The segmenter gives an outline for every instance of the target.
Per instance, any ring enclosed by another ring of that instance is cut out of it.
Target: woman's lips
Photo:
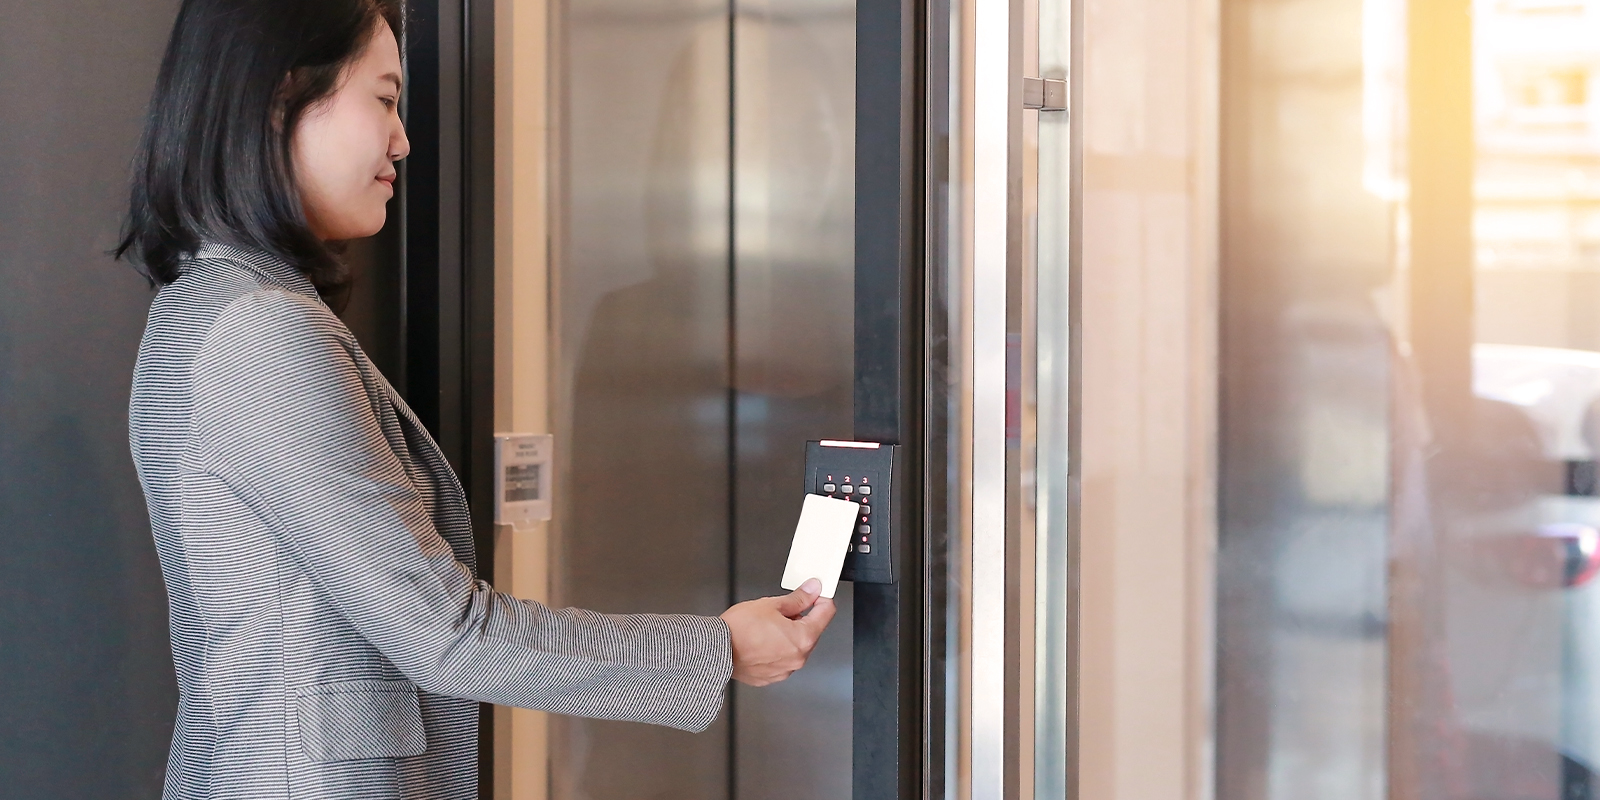
[[[379,176],[375,179],[392,189],[396,176],[394,175],[390,175],[388,176]]]

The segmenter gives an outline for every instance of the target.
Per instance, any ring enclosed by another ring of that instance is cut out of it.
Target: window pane
[[[1405,8],[1377,0],[1230,0],[1224,4],[1223,154],[1218,599],[1218,797],[1289,800],[1378,800],[1385,797],[1387,560],[1390,556],[1389,466],[1392,345],[1382,314],[1395,276],[1394,205],[1386,184],[1397,157],[1392,150],[1397,33]]]
[[[1600,5],[1584,0],[1231,0],[1225,4],[1222,522],[1219,585],[1219,797],[1588,798],[1599,751],[1600,592],[1591,579],[1600,566],[1600,312],[1600,114],[1591,77],[1600,59]]]

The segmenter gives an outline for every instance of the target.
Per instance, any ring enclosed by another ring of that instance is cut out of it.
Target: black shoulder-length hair
[[[383,22],[403,38],[404,0],[184,0],[167,46],[148,113],[142,144],[134,162],[130,205],[116,256],[140,265],[154,286],[177,279],[179,265],[205,242],[229,244],[271,252],[301,269],[324,294],[337,291],[347,282],[346,271],[334,252],[311,232],[296,188],[291,151],[292,134],[303,113],[336,90],[343,70],[362,53]]]

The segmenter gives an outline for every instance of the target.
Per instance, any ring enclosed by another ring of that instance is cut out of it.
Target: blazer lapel
[[[410,408],[389,383],[370,363],[364,373],[374,377],[380,386],[368,388],[380,392],[394,410],[400,423],[407,431],[404,440],[409,457],[418,461],[419,472],[429,481],[431,493],[418,486],[425,496],[433,494],[431,511],[440,534],[449,543],[457,558],[476,572],[475,546],[473,541],[470,509],[458,477],[434,439]]]

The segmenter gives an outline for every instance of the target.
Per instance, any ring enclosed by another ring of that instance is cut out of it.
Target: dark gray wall
[[[0,29],[0,677],[0,793],[9,799],[158,797],[176,696],[167,640],[165,597],[140,491],[126,445],[126,402],[137,345],[151,293],[132,269],[109,260],[126,196],[127,167],[138,137],[143,111],[177,4],[172,0],[31,2],[3,0]]]
[[[53,0],[44,3],[0,0],[0,431],[0,796],[9,800],[134,799],[158,797],[177,698],[168,645],[165,595],[141,493],[127,448],[126,405],[137,346],[152,293],[135,271],[105,255],[115,243],[126,196],[127,173],[162,50],[178,5],[177,0]],[[397,225],[382,236],[351,248],[348,256],[358,276],[345,316],[381,368],[394,375],[401,359]]]

